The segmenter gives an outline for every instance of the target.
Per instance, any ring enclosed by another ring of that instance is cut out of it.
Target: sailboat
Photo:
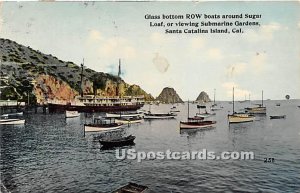
[[[255,116],[251,115],[247,113],[236,113],[234,110],[234,86],[233,88],[233,103],[232,101],[233,107],[233,113],[228,115],[228,118],[229,124],[234,123],[238,123],[251,122],[255,120]]]
[[[203,121],[204,118],[198,117],[197,116],[193,118],[190,118],[189,115],[189,100],[188,102],[188,114],[187,121],[180,121],[180,129],[192,129],[205,128],[214,127],[216,125],[216,121]]]
[[[214,102],[212,106],[211,107],[211,111],[215,111],[220,110],[223,108],[221,107],[217,107],[217,104],[215,102],[215,93],[216,89],[214,89]]]
[[[199,108],[199,113],[196,113],[197,118],[198,117],[201,117],[206,118],[217,114],[215,113],[208,113],[206,110],[206,106],[201,105],[197,105],[198,110]],[[205,112],[203,113],[201,113],[201,109],[205,109]]]
[[[250,114],[266,114],[266,107],[263,106],[263,90],[262,93],[262,100],[258,107],[249,107],[245,108],[245,111]]]

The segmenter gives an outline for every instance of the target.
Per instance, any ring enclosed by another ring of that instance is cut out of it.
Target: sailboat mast
[[[233,115],[234,113],[234,86],[233,88]]]
[[[262,91],[262,108],[263,106],[263,89]]]
[[[83,63],[81,64],[81,68],[80,81],[81,85],[80,86],[81,89],[80,90],[81,94],[80,92],[81,97],[83,97],[83,77],[84,63],[84,57],[83,59]]]
[[[215,104],[215,93],[216,89],[214,89],[214,106]]]
[[[189,120],[189,99],[188,102],[188,117],[187,117]]]

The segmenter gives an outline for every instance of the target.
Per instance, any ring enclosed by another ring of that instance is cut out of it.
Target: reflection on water
[[[203,130],[179,130],[179,121],[186,120],[187,112],[187,105],[178,105],[176,109],[180,110],[176,119],[164,120],[154,120],[128,126],[122,131],[116,131],[110,134],[88,134],[84,138],[83,131],[83,123],[91,122],[92,114],[83,114],[79,117],[71,119],[65,119],[63,114],[33,114],[25,116],[26,122],[24,126],[1,126],[1,180],[11,192],[109,192],[131,181],[149,186],[156,192],[233,192],[237,191],[252,192],[294,192],[300,189],[299,181],[300,161],[300,140],[299,121],[300,109],[296,106],[300,104],[299,99],[298,100],[280,101],[281,107],[276,106],[277,101],[266,101],[267,111],[267,116],[257,116],[253,123],[233,124],[229,126],[227,120],[227,114],[231,109],[231,105],[226,102],[222,103],[224,110],[216,111],[216,115],[209,119],[218,121],[216,127]],[[130,134],[136,136],[135,145],[119,148],[126,149],[134,149],[138,151],[197,151],[205,149],[219,153],[223,151],[253,151],[255,155],[255,160],[240,161],[234,160],[144,160],[139,164],[136,160],[117,160],[114,153],[118,148],[106,149],[101,148],[99,138],[124,136]],[[152,111],[167,112],[173,105],[152,105]],[[268,115],[280,115],[285,114],[287,119],[270,120]],[[195,104],[190,104],[190,116],[198,112]],[[268,157],[275,158],[275,163],[264,163],[263,159]],[[237,103],[236,108],[242,108],[247,104]],[[146,105],[144,109],[149,109]]]

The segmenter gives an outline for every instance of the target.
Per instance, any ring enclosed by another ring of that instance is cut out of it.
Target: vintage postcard
[[[24,192],[120,192],[144,193],[149,192],[163,193],[180,192],[299,192],[300,153],[300,1],[193,1],[188,2],[176,1],[42,1],[16,2],[0,1],[0,85],[1,191],[5,193]]]

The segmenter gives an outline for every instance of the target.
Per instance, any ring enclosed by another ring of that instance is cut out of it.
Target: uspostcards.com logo
[[[164,151],[147,151],[149,152],[141,151],[137,151],[134,149],[117,149],[115,154],[117,159],[121,160],[126,159],[133,160],[137,160],[137,162],[141,162],[144,160],[164,160],[162,159],[171,160],[231,160],[253,160],[255,156],[253,152],[249,152],[241,151],[240,152],[234,151],[230,152],[226,151],[222,152],[218,155],[213,151],[208,151],[205,149],[200,150],[202,151],[185,151],[181,152],[168,150]]]

